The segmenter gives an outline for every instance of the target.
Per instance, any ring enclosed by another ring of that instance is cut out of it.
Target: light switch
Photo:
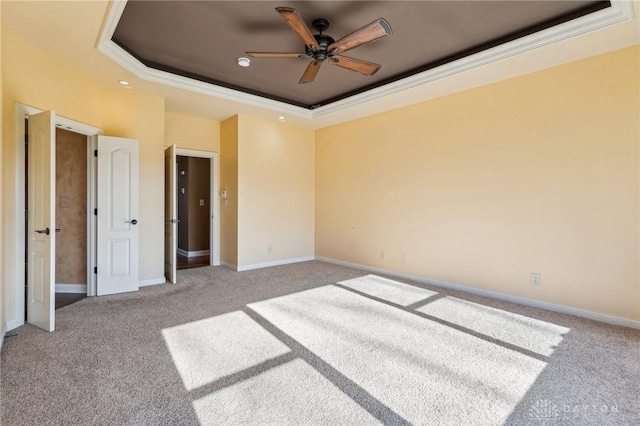
[[[184,187],[180,189],[182,195],[183,194],[184,196],[185,192],[185,188]]]
[[[205,200],[204,199],[200,199],[199,201],[199,205],[202,206],[206,205],[205,204]]]

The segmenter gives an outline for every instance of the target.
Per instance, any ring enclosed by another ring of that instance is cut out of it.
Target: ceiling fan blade
[[[258,58],[298,58],[302,57],[304,58],[308,58],[307,54],[301,53],[297,53],[275,52],[244,52],[251,57]]]
[[[319,70],[322,63],[323,62],[321,62],[314,61],[309,64],[304,73],[299,81],[299,84],[312,82],[315,78]]]
[[[370,76],[376,73],[381,67],[381,65],[374,63],[357,59],[347,57],[339,55],[335,55],[330,61],[330,63],[334,64],[347,69],[361,73],[365,75]]]
[[[312,50],[317,50],[317,42],[316,40],[300,16],[295,9],[286,7],[279,7],[275,9],[279,13],[292,29],[304,42],[306,46]]]
[[[335,49],[335,54],[340,54],[359,46],[379,39],[392,34],[391,28],[388,22],[385,19],[381,18],[356,31],[329,45],[327,49],[330,52]]]

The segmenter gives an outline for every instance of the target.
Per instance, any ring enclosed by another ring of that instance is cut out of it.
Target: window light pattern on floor
[[[569,329],[534,319],[440,294],[426,289],[373,275],[368,275],[247,305],[243,310],[163,330],[164,339],[187,390],[191,391],[193,406],[201,424],[277,423],[284,424],[503,424],[548,364],[548,359]]]

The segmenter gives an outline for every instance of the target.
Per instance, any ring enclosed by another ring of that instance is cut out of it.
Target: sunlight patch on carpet
[[[568,328],[479,304],[452,297],[444,297],[417,309],[419,311],[495,338],[545,356],[550,356],[563,339],[563,335],[569,332]]]
[[[527,392],[545,366],[545,362],[452,328],[334,286],[327,286],[248,305],[253,310],[304,346],[402,417],[414,424],[502,424]]]
[[[187,390],[192,390],[230,375],[290,352],[289,348],[277,339],[243,312],[238,311],[161,330],[165,341],[177,369]]]
[[[301,424],[312,425],[367,425],[380,424],[378,420],[372,416],[314,369],[302,360],[297,359],[261,373],[253,377],[212,393],[195,401],[193,405],[201,425],[244,425],[251,424],[272,425]]]
[[[410,305],[438,294],[437,292],[406,284],[393,280],[373,275],[369,275],[339,282],[342,285],[372,296],[403,306]]]

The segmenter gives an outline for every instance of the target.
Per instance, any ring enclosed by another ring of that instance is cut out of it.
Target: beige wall
[[[213,152],[220,152],[220,122],[215,120],[191,116],[170,112],[165,112],[165,145],[168,146],[174,144],[179,148]]]
[[[162,191],[157,191],[157,182],[163,182],[164,170],[163,150],[164,144],[164,99],[140,94],[133,90],[105,87],[81,72],[42,51],[4,33],[2,48],[3,64],[4,113],[3,118],[4,129],[3,164],[5,172],[3,206],[13,206],[15,202],[15,139],[14,135],[15,119],[15,101],[45,110],[55,110],[57,114],[101,128],[108,135],[137,138],[140,143],[140,251],[140,280],[163,278],[163,210],[164,196]],[[12,244],[16,236],[14,213],[9,209],[5,209],[4,262],[5,301],[6,319],[13,318],[17,315],[14,311],[15,255]]]
[[[227,191],[227,200],[221,199],[220,208],[220,255],[221,263],[236,267],[238,264],[238,116],[234,116],[221,122],[220,129],[220,191]]]
[[[244,115],[240,115],[238,123],[238,198],[238,267],[314,256],[314,131],[278,122]]]
[[[221,123],[221,190],[227,190],[227,200],[221,202],[221,262],[241,268],[267,263],[287,261],[313,256],[314,242],[314,131],[277,122],[244,115],[229,118]]]
[[[317,131],[316,136],[316,255],[485,289],[640,320],[639,239],[640,46],[627,49]],[[530,285],[530,272],[541,273],[542,286]],[[386,251],[386,259],[381,259],[380,250]]]
[[[56,235],[56,253],[55,284],[87,284],[87,160],[88,144],[86,136],[61,129],[56,129],[56,227],[62,231]]]

